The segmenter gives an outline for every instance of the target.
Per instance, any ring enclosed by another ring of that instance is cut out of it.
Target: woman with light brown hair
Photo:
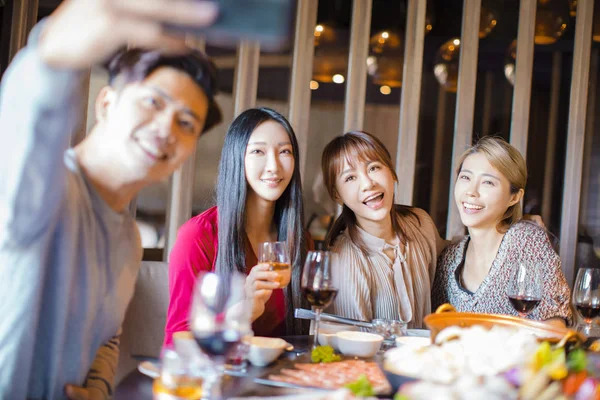
[[[538,264],[542,269],[542,298],[536,309],[531,312],[530,317],[539,320],[560,319],[567,323],[571,323],[572,315],[569,305],[570,297],[569,288],[561,269],[560,259],[554,250],[543,227],[522,220],[521,200],[523,196],[527,179],[527,167],[522,155],[512,146],[500,138],[487,136],[481,139],[461,156],[454,191],[454,197],[463,223],[468,229],[468,235],[447,247],[440,257],[432,292],[433,308],[444,303],[450,303],[459,311],[518,315],[509,302],[507,293],[512,265],[519,263]]]
[[[328,311],[347,317],[368,321],[378,318],[401,320],[409,323],[409,327],[422,328],[424,317],[432,311],[430,294],[436,267],[437,256],[446,244],[440,237],[430,216],[421,209],[394,204],[394,188],[398,181],[389,152],[377,138],[365,132],[349,132],[332,140],[326,147],[322,156],[322,167],[325,185],[331,197],[344,208],[342,213],[334,223],[325,241],[335,255],[332,267],[332,277],[338,289],[338,294]]]

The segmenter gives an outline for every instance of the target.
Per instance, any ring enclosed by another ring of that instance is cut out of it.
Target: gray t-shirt
[[[133,219],[126,213],[115,213],[96,193],[79,168],[74,152],[67,149],[70,135],[79,118],[78,103],[82,101],[82,74],[75,71],[58,71],[45,66],[38,55],[35,43],[19,53],[4,77],[0,91],[0,233],[0,399],[46,398],[64,398],[64,384],[82,385],[98,349],[118,332],[132,294],[142,254],[139,235]]]

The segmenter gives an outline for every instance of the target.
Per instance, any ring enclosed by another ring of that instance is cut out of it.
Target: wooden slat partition
[[[592,29],[594,6],[594,0],[579,0],[577,4],[577,14],[575,32],[575,42],[570,97],[568,131],[565,168],[560,241],[560,253],[563,271],[568,282],[572,285],[576,271],[575,260],[577,244],[579,213],[581,194],[581,189],[585,135],[588,94],[588,85],[592,36]]]
[[[250,41],[242,40],[238,48],[238,62],[235,70],[234,87],[234,116],[239,115],[242,111],[255,106],[256,102],[259,70],[260,47],[258,43]]]
[[[346,81],[344,124],[344,132],[351,130],[362,130],[364,123],[364,116],[367,78],[367,67],[366,60],[368,56],[372,7],[372,0],[354,0],[353,4],[348,69],[348,75]]]
[[[455,236],[464,234],[464,227],[461,222],[459,212],[455,204],[453,193],[454,192],[455,172],[458,167],[458,158],[471,143],[473,132],[474,111],[478,56],[480,15],[481,9],[481,0],[464,0],[459,65],[457,94],[452,163],[450,174],[450,190],[446,238],[450,239]]]
[[[8,61],[9,63],[17,53],[21,49],[26,45],[28,36],[31,30],[37,22],[39,4],[39,0],[15,0],[13,3],[13,9],[11,25],[10,43]]]
[[[314,31],[317,21],[318,0],[304,0],[298,2],[297,7],[294,47],[290,82],[289,105],[289,120],[296,133],[300,152],[299,168],[303,182],[305,177],[306,155],[308,151],[308,143],[311,99],[311,91],[309,85],[312,76],[314,53]]]
[[[532,76],[534,53],[534,43],[535,25],[537,1],[529,0],[520,0],[517,46],[516,61],[515,82],[512,105],[512,113],[510,143],[520,151],[524,158],[527,156],[527,143],[528,135],[531,94]]]
[[[409,0],[406,25],[402,91],[400,107],[400,118],[397,147],[396,172],[402,184],[397,186],[396,202],[400,204],[412,205],[413,201],[419,119],[422,78],[426,9],[427,0]]]

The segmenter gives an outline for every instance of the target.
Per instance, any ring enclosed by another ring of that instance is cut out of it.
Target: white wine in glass
[[[289,251],[285,242],[264,242],[260,244],[259,248],[258,263],[267,263],[270,267],[270,271],[276,272],[278,275],[279,288],[283,288],[287,286],[291,279],[291,268]]]

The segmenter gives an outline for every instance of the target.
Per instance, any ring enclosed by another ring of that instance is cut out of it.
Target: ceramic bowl
[[[353,356],[367,358],[373,357],[379,350],[383,341],[383,337],[380,335],[365,332],[345,331],[336,333],[338,346],[341,353],[348,356]]]
[[[275,361],[275,360],[291,345],[284,340],[279,338],[261,337],[252,337],[250,340],[250,345],[248,353],[248,359],[250,363],[256,366],[263,367]]]
[[[339,347],[337,342],[337,338],[336,333],[343,331],[360,331],[360,328],[352,326],[342,324],[338,324],[330,322],[320,322],[319,327],[318,341],[319,345],[328,345],[332,347],[335,351],[340,352]]]

